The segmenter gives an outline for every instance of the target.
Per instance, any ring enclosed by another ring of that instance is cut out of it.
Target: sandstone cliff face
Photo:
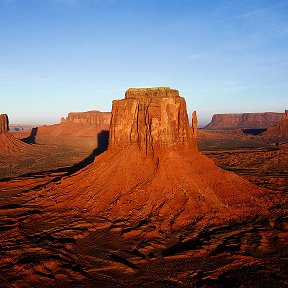
[[[81,112],[71,112],[67,115],[69,116],[61,119],[61,123],[65,123],[84,124],[90,124],[103,125],[110,126],[111,114],[110,112],[102,112],[94,110],[93,111]]]
[[[268,128],[266,132],[264,133],[263,134],[264,138],[266,136],[280,136],[278,137],[284,136],[288,137],[288,110],[285,110],[285,112],[280,122],[276,125]]]
[[[136,145],[142,149],[153,149],[161,147],[196,147],[196,140],[193,139],[193,131],[189,125],[185,102],[184,98],[180,97],[178,91],[167,88],[148,88],[150,89],[140,88],[137,89],[128,89],[125,95],[125,99],[113,101],[111,126],[109,144],[109,148],[122,147],[126,147],[130,145]]]
[[[0,133],[7,133],[9,130],[9,122],[7,114],[1,114],[0,117]]]
[[[238,129],[242,128],[243,129],[247,128],[252,129],[266,129],[267,127],[275,125],[279,123],[284,113],[265,112],[267,113],[254,113],[232,114],[214,114],[211,122],[203,129]]]
[[[102,112],[93,110],[95,111],[79,112],[72,112],[68,114],[68,117],[64,118],[63,116],[61,119],[61,123],[53,125],[46,125],[38,128],[38,135],[64,136],[83,136],[92,137],[97,135],[103,131],[108,131],[110,127],[111,116],[111,112]]]

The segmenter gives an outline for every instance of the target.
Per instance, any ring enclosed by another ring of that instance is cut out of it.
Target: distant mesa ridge
[[[244,128],[251,129],[265,129],[271,126],[276,125],[280,122],[281,118],[285,115],[283,113],[269,112],[265,112],[263,113],[253,113],[231,114],[215,114],[213,115],[211,123],[204,127],[204,129],[246,129]]]
[[[61,123],[66,123],[85,124],[96,124],[100,125],[104,124],[109,125],[111,120],[111,113],[109,112],[102,112],[95,110],[91,110],[93,111],[81,112],[70,112],[66,118],[62,117],[61,119]]]
[[[103,131],[108,131],[110,127],[111,116],[111,112],[102,112],[95,110],[84,112],[70,112],[66,118],[64,117],[61,118],[61,123],[52,125],[45,125],[38,128],[38,135],[63,136],[83,136],[92,137],[97,135]]]

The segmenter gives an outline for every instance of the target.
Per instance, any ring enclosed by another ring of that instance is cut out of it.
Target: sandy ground
[[[26,149],[25,153],[20,153],[16,155],[12,155],[2,156],[0,159],[0,178],[10,178],[31,173],[47,171],[68,169],[74,166],[75,169],[79,169],[92,162],[94,158],[93,156],[97,147],[97,141],[96,137],[75,137],[71,136],[61,137],[46,137],[37,137],[36,144],[30,144],[30,149]],[[14,133],[14,136],[18,136],[21,139],[25,139],[28,135]]]

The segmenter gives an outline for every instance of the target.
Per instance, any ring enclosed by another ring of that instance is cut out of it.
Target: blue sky
[[[201,123],[206,123],[214,113],[260,112],[271,111],[282,112],[288,105],[288,0],[114,0],[0,0],[0,113],[8,113],[11,123],[33,124],[56,123],[70,111],[82,111],[93,110],[110,111],[112,100],[123,98],[126,89],[130,87],[144,87],[167,86],[177,89],[186,100],[189,113],[196,109]]]

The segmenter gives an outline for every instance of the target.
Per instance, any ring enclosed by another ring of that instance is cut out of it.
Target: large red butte
[[[213,161],[198,152],[197,147],[195,133],[189,124],[184,97],[180,97],[178,91],[167,88],[128,89],[125,99],[113,101],[112,115],[110,131],[110,141],[108,150],[96,158],[94,163],[71,177],[62,179],[60,184],[54,183],[44,189],[53,195],[48,205],[53,209],[73,207],[74,211],[93,218],[106,219],[105,223],[117,221],[124,221],[129,225],[136,225],[140,221],[145,219],[154,224],[155,228],[154,232],[174,229],[199,222],[226,222],[232,219],[239,219],[248,216],[267,213],[266,202],[263,197],[267,192],[263,189],[259,188],[231,172],[224,171],[216,166]]]

